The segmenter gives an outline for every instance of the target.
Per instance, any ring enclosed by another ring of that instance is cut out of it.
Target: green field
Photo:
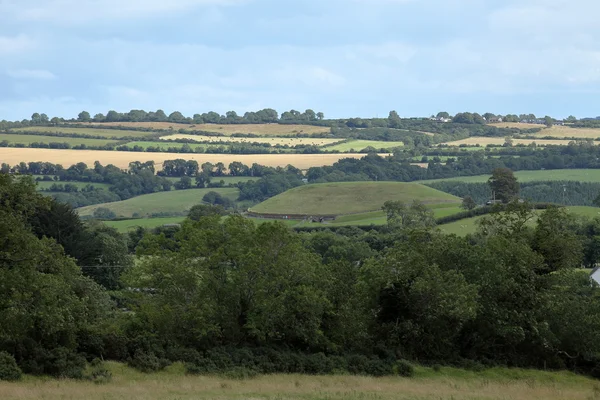
[[[439,226],[442,232],[449,234],[455,234],[461,236],[474,233],[477,229],[477,221],[478,221],[485,216],[478,216],[476,217],[464,219]],[[566,208],[568,212],[586,218],[593,218],[600,217],[600,208],[596,207],[582,206],[568,206]],[[541,210],[533,211],[538,214],[544,211]],[[536,217],[529,223],[534,224],[537,217]]]
[[[448,203],[453,204],[460,202],[459,198],[419,184],[411,183],[387,182],[345,182],[341,183],[332,183],[308,185],[298,187],[287,191],[253,207],[250,211],[258,213],[315,215],[338,215],[359,213],[380,210],[384,202],[390,200],[402,201],[409,203],[414,200],[418,200],[428,204]]]
[[[176,224],[181,223],[184,219],[184,217],[180,216],[178,217],[170,217],[148,218],[132,219],[117,221],[104,221],[104,224],[110,227],[117,229],[120,233],[125,233],[129,231],[138,227],[146,228],[147,229],[151,229],[168,224]]]
[[[56,133],[75,134],[93,136],[101,136],[113,139],[127,137],[138,137],[142,138],[147,137],[157,133],[150,132],[126,130],[94,128],[64,127],[47,127],[37,126],[35,127],[27,127],[14,129],[10,132],[17,132],[21,131],[30,132],[43,132]]]
[[[103,146],[110,143],[115,143],[115,140],[103,139],[94,139],[78,138],[64,137],[48,136],[36,135],[14,134],[1,133],[0,136],[0,141],[7,141],[10,143],[28,145],[32,143],[68,143],[72,146],[78,145],[95,146]]]
[[[560,169],[558,170],[517,171],[514,173],[520,182],[543,181],[569,181],[592,182],[600,182],[600,169]],[[442,181],[457,181],[469,183],[483,183],[487,182],[491,175],[479,175],[475,176],[471,176],[428,180],[420,181],[418,182],[424,184]]]
[[[214,191],[233,200],[237,198],[239,190],[235,188],[216,188],[212,189],[192,189],[153,193],[132,198],[127,200],[84,207],[77,209],[81,216],[89,216],[93,215],[94,210],[100,207],[108,208],[121,218],[134,218],[134,214],[139,217],[149,216],[153,214],[162,213],[185,215],[191,207],[202,202],[203,196],[210,191]]]
[[[368,147],[373,147],[378,150],[382,148],[387,149],[404,146],[404,142],[391,142],[381,141],[359,140],[353,140],[348,142],[332,146],[328,146],[323,148],[323,150],[328,151],[353,152],[357,152],[362,150]]]
[[[477,373],[444,366],[437,371],[430,368],[416,366],[413,378],[387,377],[378,378],[363,376],[341,375],[314,376],[310,375],[264,375],[249,379],[231,379],[218,375],[198,376],[186,375],[182,364],[176,363],[157,373],[144,374],[119,363],[107,362],[106,366],[113,376],[111,382],[101,385],[86,380],[52,379],[27,376],[20,382],[0,382],[0,392],[3,400],[41,399],[50,400],[73,400],[77,399],[100,400],[206,400],[210,399],[229,400],[259,399],[266,400],[499,400],[564,400],[594,400],[600,398],[598,382],[594,379],[564,371],[558,372],[502,368],[494,368]]]

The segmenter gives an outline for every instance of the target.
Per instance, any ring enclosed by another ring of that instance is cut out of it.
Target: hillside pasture
[[[443,143],[444,145],[453,146],[458,146],[463,145],[472,146],[481,145],[479,146],[496,145],[503,145],[505,142],[505,138],[487,137],[469,137],[461,140]],[[518,144],[528,145],[535,141],[537,146],[560,145],[568,145],[571,140],[562,140],[558,139],[554,140],[540,139],[512,139],[513,145],[520,145]],[[547,135],[539,135],[542,137]],[[598,144],[596,141],[594,144]]]
[[[252,134],[268,136],[294,136],[298,134],[313,134],[330,133],[330,127],[323,127],[307,125],[295,125],[278,124],[274,123],[270,124],[185,124],[166,122],[106,122],[104,123],[95,123],[89,124],[97,127],[108,126],[131,128],[130,127],[160,130],[178,130],[182,129],[187,130],[220,133],[227,136],[235,133],[248,134]]]
[[[111,164],[124,169],[128,168],[130,161],[155,161],[157,170],[161,170],[163,161],[177,159],[196,160],[199,164],[210,162],[214,164],[221,162],[227,166],[236,160],[246,165],[258,164],[273,167],[284,167],[290,164],[301,169],[307,169],[314,166],[320,166],[331,165],[343,158],[363,158],[365,154],[348,153],[314,154],[255,154],[247,155],[225,154],[198,154],[135,152],[113,151],[73,150],[38,149],[33,148],[0,148],[0,162],[15,165],[21,162],[50,162],[67,167],[82,161],[91,167],[96,160],[105,165]],[[388,154],[380,154],[384,156]]]
[[[514,172],[515,175],[520,182],[544,181],[574,181],[600,183],[600,169],[560,169],[558,170],[546,170],[524,171],[518,171]],[[491,175],[477,175],[475,176],[456,177],[450,178],[438,179],[419,181],[418,182],[424,184],[443,181],[456,181],[468,183],[483,183],[487,182]]]
[[[3,400],[43,399],[48,400],[84,399],[93,400],[207,400],[211,399],[228,400],[257,399],[272,400],[437,400],[445,399],[462,400],[529,400],[533,399],[556,400],[593,400],[598,398],[598,384],[596,380],[564,371],[557,372],[501,368],[495,368],[479,372],[472,372],[443,366],[437,372],[430,368],[416,366],[413,378],[356,376],[348,375],[290,375],[278,374],[258,376],[252,379],[233,379],[222,376],[193,375],[185,374],[184,366],[177,362],[159,373],[144,374],[119,363],[107,362],[106,366],[113,376],[111,381],[102,385],[86,380],[52,379],[27,376],[22,382],[0,382],[0,392]]]
[[[122,233],[126,233],[139,227],[146,229],[153,229],[165,225],[182,223],[185,217],[179,216],[177,217],[169,217],[149,218],[131,219],[115,221],[104,221],[103,223],[108,226],[114,228],[118,231]]]
[[[419,184],[411,183],[387,182],[342,182],[338,183],[330,183],[306,185],[294,188],[267,200],[253,207],[248,211],[260,214],[321,215],[340,215],[362,213],[380,210],[384,202],[390,200],[401,201],[407,203],[418,200],[426,204],[437,204],[446,203],[455,204],[460,202],[459,198]]]
[[[76,209],[80,216],[91,216],[97,208],[103,207],[111,210],[120,218],[129,218],[149,216],[154,214],[165,213],[182,215],[186,214],[192,206],[202,203],[203,196],[209,192],[214,191],[234,201],[237,199],[239,191],[237,188],[209,188],[207,189],[192,189],[161,192],[138,196],[130,199],[117,202],[100,204]]]
[[[298,138],[266,137],[245,137],[213,136],[178,134],[160,137],[160,140],[168,141],[169,140],[186,139],[201,142],[209,142],[222,144],[239,143],[267,143],[273,146],[277,145],[286,146],[284,145],[293,146],[303,145],[324,146],[340,142],[343,139],[311,138]]]
[[[392,141],[382,141],[360,140],[352,140],[347,142],[338,144],[333,146],[328,146],[322,150],[329,151],[352,152],[361,151],[368,147],[372,147],[378,150],[383,148],[384,149],[391,149],[396,147],[400,147],[404,146],[404,143],[399,141],[394,142]]]
[[[35,126],[33,127],[28,127],[13,129],[9,132],[45,132],[59,134],[75,134],[91,136],[100,136],[112,139],[116,139],[126,137],[137,137],[142,138],[151,136],[153,132],[148,132],[128,130],[107,129],[79,127],[51,127]]]
[[[93,146],[102,146],[116,142],[116,140],[102,139],[96,139],[63,137],[36,135],[2,133],[0,136],[0,142],[6,141],[10,144],[16,144],[29,145],[33,143],[43,143],[47,144],[52,143],[67,143],[72,146],[80,145]]]

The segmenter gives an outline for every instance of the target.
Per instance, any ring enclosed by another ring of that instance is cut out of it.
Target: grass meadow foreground
[[[436,400],[443,399],[466,400],[521,400],[538,399],[551,400],[555,399],[586,400],[600,399],[600,384],[591,379],[566,372],[547,372],[528,370],[492,369],[478,373],[442,367],[437,373],[429,368],[417,367],[415,378],[388,377],[380,378],[344,375],[322,376],[298,375],[268,375],[242,380],[229,379],[221,376],[186,376],[182,365],[176,363],[161,373],[143,374],[117,363],[107,363],[113,375],[112,382],[98,385],[87,381],[59,380],[27,377],[22,381],[15,383],[0,382],[0,397],[4,400],[19,400],[28,399],[63,400],[80,399],[95,400],[106,399],[123,400],[254,399],[301,399],[308,400],[365,399]]]

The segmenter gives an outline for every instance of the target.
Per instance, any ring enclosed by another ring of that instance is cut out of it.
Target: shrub
[[[393,372],[397,375],[405,377],[410,377],[414,376],[415,370],[414,371],[414,366],[409,362],[405,360],[398,360],[395,364],[393,368]]]
[[[383,376],[387,376],[392,374],[392,365],[384,360],[376,359],[372,359],[374,360],[370,360],[366,366],[366,370],[365,372],[369,375],[378,377]]]
[[[18,366],[16,362],[14,357],[10,354],[5,352],[0,352],[0,380],[12,381],[16,381],[20,379],[22,375],[22,371]]]
[[[90,363],[90,367],[91,367],[89,372],[85,377],[96,384],[104,384],[109,383],[112,379],[112,373],[106,368],[101,360],[96,358]]]
[[[165,359],[161,359],[157,357],[154,353],[150,352],[144,352],[143,350],[138,349],[135,353],[134,357],[129,360],[128,364],[132,367],[142,372],[146,373],[155,372],[163,369],[169,365],[169,361]]]
[[[325,354],[321,353],[317,353],[315,354],[309,354],[306,358],[305,372],[311,374],[325,374],[330,373],[333,369],[331,362]]]
[[[32,374],[41,375],[45,374],[61,378],[69,378],[80,379],[84,377],[84,373],[86,362],[84,357],[70,349],[63,347],[58,347],[50,350],[41,348],[35,348],[35,355],[31,358],[26,360],[21,364],[24,371]]]
[[[217,368],[215,364],[212,360],[202,357],[201,357],[193,362],[189,362],[185,363],[185,369],[187,374],[196,375],[204,374],[208,374],[217,372]]]
[[[367,367],[370,361],[369,358],[363,355],[352,355],[347,358],[348,362],[348,371],[352,374],[365,374],[367,370]]]

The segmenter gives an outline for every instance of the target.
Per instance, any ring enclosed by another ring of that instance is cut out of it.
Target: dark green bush
[[[165,359],[161,359],[151,352],[145,352],[142,350],[138,349],[135,354],[133,358],[129,360],[128,364],[132,367],[142,372],[147,373],[159,371],[163,369],[169,365],[169,361]]]
[[[217,372],[217,367],[213,361],[207,358],[201,357],[196,360],[192,362],[185,363],[186,373],[194,375],[209,374]]]
[[[347,357],[348,367],[348,371],[352,374],[365,374],[367,370],[370,361],[369,358],[363,355],[351,355]]]
[[[97,384],[104,384],[109,383],[112,379],[112,373],[105,367],[103,362],[97,358],[90,361],[90,369],[85,378]]]
[[[398,360],[395,364],[393,368],[393,372],[397,375],[405,377],[410,377],[414,376],[415,370],[414,371],[414,366],[409,362],[405,360]]]
[[[12,381],[16,381],[20,379],[22,375],[22,371],[18,366],[16,362],[14,357],[8,353],[4,352],[0,352],[0,380]]]
[[[58,347],[50,350],[41,348],[37,348],[33,357],[23,361],[22,366],[23,371],[29,373],[36,375],[50,375],[55,377],[80,379],[84,377],[84,373],[86,362],[84,357],[70,349],[63,347]]]
[[[387,376],[392,374],[392,365],[384,360],[376,359],[371,359],[366,366],[365,373],[369,375],[378,377],[383,376]]]

